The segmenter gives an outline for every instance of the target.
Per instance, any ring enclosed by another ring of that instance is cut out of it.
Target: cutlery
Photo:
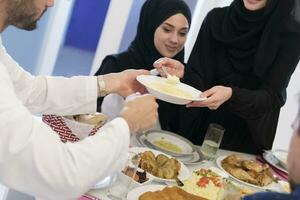
[[[174,178],[178,186],[180,187],[184,186],[184,183],[177,177]]]

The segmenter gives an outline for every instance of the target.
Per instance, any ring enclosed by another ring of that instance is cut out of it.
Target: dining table
[[[218,167],[216,161],[217,160],[210,161],[204,160],[200,162],[199,163],[190,165],[186,165],[190,172],[191,173],[196,170],[203,169],[208,169],[212,167]],[[96,198],[95,200],[112,200],[105,194],[107,194],[108,188],[103,188],[99,189],[92,189],[86,194]],[[221,156],[226,156],[234,154],[241,156],[246,159],[256,160],[256,155],[254,155],[243,153],[219,149],[217,152],[216,158],[220,157]],[[136,137],[132,136],[131,139],[131,147],[144,147],[137,141]],[[162,183],[153,181],[150,183],[151,185],[155,184],[162,185]],[[194,147],[197,148],[201,148],[198,145]],[[277,189],[280,190],[280,188]]]

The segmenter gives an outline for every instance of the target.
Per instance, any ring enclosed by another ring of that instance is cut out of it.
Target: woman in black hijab
[[[191,21],[191,13],[189,8],[183,0],[147,0],[144,4],[141,11],[136,36],[134,40],[129,47],[128,50],[119,54],[107,56],[103,61],[99,69],[96,73],[96,75],[101,75],[109,73],[118,72],[128,69],[144,69],[149,70],[153,69],[153,62],[161,57],[171,57],[182,62],[184,61],[184,45]],[[168,123],[177,124],[171,117],[178,108],[178,106],[165,103],[166,102],[159,102],[159,116],[162,128],[168,131],[170,124]],[[103,98],[98,98],[98,111],[100,111]],[[178,17],[178,13],[182,15]],[[171,109],[172,115],[170,112]]]
[[[209,123],[217,123],[225,127],[226,131],[220,148],[251,153],[258,153],[265,149],[271,149],[276,131],[279,113],[286,100],[286,91],[290,78],[298,63],[300,56],[300,29],[299,24],[292,15],[295,10],[295,0],[235,0],[229,7],[213,9],[207,16],[202,25],[188,63],[183,72],[178,62],[167,60],[154,65],[159,68],[163,65],[180,67],[177,76],[183,76],[183,81],[205,92],[203,95],[208,97],[208,100],[201,102],[194,102],[187,106],[199,108],[184,108],[181,112],[180,128],[176,130],[197,144],[202,144]]]

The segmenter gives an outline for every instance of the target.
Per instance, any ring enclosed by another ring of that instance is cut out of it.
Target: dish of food
[[[190,141],[183,137],[174,133],[168,131],[156,130],[152,130],[145,133],[146,140],[152,144],[155,148],[168,154],[174,156],[190,155],[192,154],[194,150],[194,146]]]
[[[129,150],[131,151],[139,154],[141,158],[139,164],[139,168],[140,168],[144,170],[152,177],[154,181],[163,182],[176,182],[175,179],[177,177],[182,180],[182,179],[186,179],[189,175],[189,171],[185,165],[179,161],[172,157],[159,151],[154,150],[152,149],[140,147],[134,147]]]
[[[129,177],[133,177],[134,181],[135,181],[141,184],[149,180],[149,178],[147,176],[146,172],[143,170],[137,170],[135,173],[134,170],[135,172],[134,168],[128,167],[125,172],[123,171],[121,172]]]
[[[167,82],[169,82],[167,78],[166,82],[153,82],[148,84],[149,88],[150,86],[151,88],[167,94],[170,95],[180,98],[193,99],[194,97],[191,92],[183,90],[182,88],[178,87],[177,88],[177,84],[171,84]]]
[[[156,140],[152,142],[152,144],[158,146],[160,148],[173,152],[178,153],[182,153],[183,151],[180,147],[172,142],[169,141],[162,137],[162,138]]]
[[[143,193],[148,192],[152,192],[150,191],[154,192],[155,191],[164,189],[167,186],[163,185],[146,185],[144,186],[143,186],[135,188],[128,192],[127,196],[127,200],[139,200],[139,198]]]
[[[261,164],[253,160],[244,159],[241,157],[234,154],[233,155],[227,156],[222,156],[218,158],[217,158],[216,162],[218,167],[230,176],[230,177],[239,182],[258,189],[263,190],[267,189],[272,190],[278,190],[277,184],[274,181],[274,176],[272,171],[268,164]]]
[[[136,140],[141,146],[158,150],[167,154],[173,156],[178,160],[185,164],[186,165],[197,165],[201,163],[204,159],[202,153],[201,153],[199,148],[195,147],[191,142],[184,138],[174,133],[168,131],[158,130],[152,130],[154,131],[149,131],[143,134],[138,134],[134,137],[136,137]],[[150,132],[161,133],[172,135],[175,135],[175,137],[179,137],[179,139],[184,141],[191,144],[189,145],[194,147],[192,153],[184,154],[186,153],[180,153],[180,154],[173,152],[168,151],[158,147],[154,145],[147,140],[146,134]]]
[[[185,191],[178,187],[166,187],[162,189],[154,191],[149,191],[145,192],[139,196],[138,200],[156,200],[161,199],[184,200],[207,200],[207,199],[191,194]]]
[[[170,103],[182,105],[190,103],[192,101],[202,101],[206,99],[207,98],[200,98],[201,91],[198,90],[190,86],[183,83],[172,84],[168,83],[168,82],[167,78],[149,75],[141,75],[137,77],[137,80],[147,88],[148,92],[154,96],[159,99]]]
[[[225,191],[224,187],[223,178],[220,174],[211,169],[201,169],[194,171],[191,176],[187,179],[183,181],[184,186],[181,188],[187,192],[192,194],[198,196],[211,200],[219,200],[223,199],[224,191]]]

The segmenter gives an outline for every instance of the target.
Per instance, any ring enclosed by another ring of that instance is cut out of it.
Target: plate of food
[[[238,182],[257,189],[262,190],[266,190],[279,191],[280,189],[279,185],[275,182],[277,181],[274,177],[273,171],[268,164],[262,164],[254,160],[242,158],[242,157],[234,154],[227,156],[221,156],[217,158],[216,163],[218,167],[226,173],[233,179]]]
[[[167,186],[163,185],[147,185],[143,186],[135,188],[128,192],[127,196],[127,200],[139,200],[139,197],[143,194],[147,192],[153,192],[164,189]]]
[[[175,156],[191,155],[195,151],[194,146],[190,141],[183,137],[174,133],[168,131],[158,130],[152,130],[145,133],[146,140],[151,143],[151,145],[155,146],[155,148],[170,155]]]
[[[194,152],[193,150],[192,154],[186,155],[181,155],[173,154],[163,150],[161,150],[155,146],[150,143],[147,139],[144,132],[144,134],[138,134],[135,136],[138,143],[140,145],[144,147],[150,148],[152,149],[159,150],[169,155],[171,155],[175,157],[176,159],[180,161],[186,165],[197,165],[204,161],[204,158],[200,150],[200,149],[195,146],[194,147]]]
[[[171,103],[180,105],[184,105],[189,103],[193,101],[202,101],[206,99],[207,98],[201,98],[200,96],[202,92],[186,84],[179,82],[180,83],[173,82],[168,80],[168,78],[161,77],[150,75],[141,75],[137,77],[137,80],[147,88],[148,92],[157,98],[164,101]]]
[[[192,175],[189,178],[182,181],[184,185],[180,188],[187,192],[197,196],[205,198],[211,200],[219,200],[223,199],[224,194],[225,190],[225,185],[224,178],[228,178],[228,175],[223,172],[219,169],[214,167],[207,169],[202,168],[198,170],[193,171]]]
[[[130,191],[127,196],[127,200],[152,200],[167,199],[171,199],[176,200],[174,199],[187,200],[208,200],[205,198],[201,198],[203,197],[196,196],[185,191],[178,187],[172,187],[160,185],[146,185],[148,186],[144,186],[137,188],[136,188]]]
[[[176,182],[177,178],[181,180],[186,179],[190,174],[189,170],[188,169],[184,164],[173,157],[168,155],[164,153],[153,149],[141,147],[134,147],[129,150],[140,155],[139,168],[145,170],[150,177],[153,177],[153,181],[160,182]]]

